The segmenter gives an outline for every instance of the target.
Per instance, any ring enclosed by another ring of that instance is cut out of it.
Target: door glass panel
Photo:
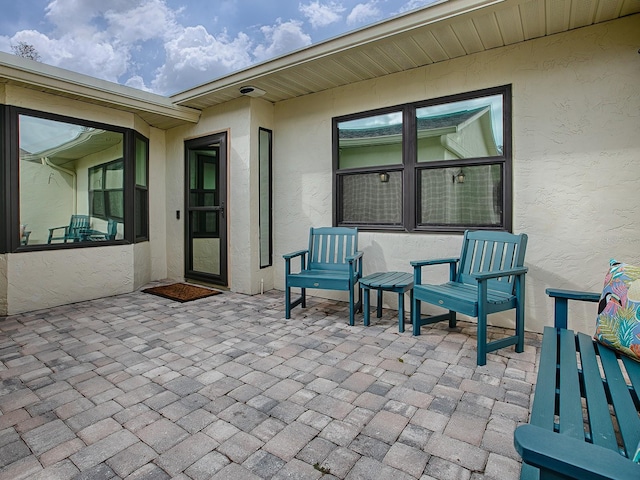
[[[220,226],[223,221],[221,206],[219,201],[220,173],[218,146],[213,145],[209,147],[189,151],[189,212],[188,216],[189,226],[189,249],[188,270],[199,275],[214,276],[222,276],[221,247]]]

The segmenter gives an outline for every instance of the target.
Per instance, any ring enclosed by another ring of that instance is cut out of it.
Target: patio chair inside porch
[[[90,219],[88,215],[83,215],[73,214],[70,219],[69,225],[50,228],[49,230],[49,234],[47,243],[50,244],[54,241],[62,240],[64,242],[62,243],[82,241],[85,231],[90,229]],[[61,230],[64,232],[55,232]]]

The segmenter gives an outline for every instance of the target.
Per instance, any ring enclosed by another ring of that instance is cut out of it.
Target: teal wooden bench
[[[567,329],[568,300],[599,302],[599,294],[552,289],[547,289],[547,294],[555,300],[555,325],[544,329],[536,387],[529,424],[519,426],[514,433],[514,445],[523,460],[521,479],[569,479],[592,480],[617,479],[640,480],[640,465],[631,460],[640,441],[640,364],[592,340],[590,336]]]
[[[363,252],[358,251],[358,228],[332,227],[310,228],[308,249],[298,251],[283,255],[285,262],[285,318],[289,319],[291,315],[291,309],[298,305],[306,308],[306,289],[311,288],[320,289],[349,291],[349,324],[354,326],[354,316],[356,309],[360,311],[362,307],[362,291],[358,287],[358,302],[355,301],[355,290],[359,280],[362,276],[362,262]],[[300,271],[292,272],[291,263],[293,259],[300,257]],[[291,287],[301,288],[301,295],[296,299],[292,301],[291,293]]]
[[[456,327],[456,312],[477,318],[477,365],[485,365],[487,352],[515,344],[516,352],[524,352],[524,327],[525,275],[528,269],[523,266],[527,242],[527,234],[514,235],[505,232],[485,231],[465,231],[460,257],[431,260],[411,261],[414,268],[414,283],[412,312],[413,334],[420,335],[421,326],[447,320],[451,328]],[[487,342],[487,315],[511,309],[516,309],[515,335]],[[436,285],[422,283],[422,267],[448,263],[450,272],[450,281],[444,284]],[[421,317],[421,301],[447,309],[447,313],[430,317]]]

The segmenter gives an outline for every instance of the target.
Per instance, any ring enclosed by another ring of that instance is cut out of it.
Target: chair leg
[[[285,289],[285,317],[286,319],[290,319],[291,315],[291,288],[287,286]]]
[[[477,324],[477,365],[480,366],[486,365],[487,345],[487,320],[486,315],[483,311],[478,313]]]
[[[519,305],[516,309],[516,331],[517,341],[515,349],[516,353],[522,353],[524,350],[524,330],[525,318],[524,306]]]
[[[449,324],[449,328],[455,328],[457,323],[456,312],[450,310],[449,313],[449,320],[448,318]]]
[[[415,294],[412,299],[411,313],[411,317],[413,328],[413,335],[416,336],[420,335],[420,326],[421,306],[421,302],[415,298]]]
[[[306,308],[306,290],[305,288],[301,288],[301,306],[302,308]]]
[[[353,287],[349,289],[349,324],[350,326],[354,326],[355,305],[354,304],[355,296],[354,287]]]
[[[370,322],[370,317],[369,319],[370,313],[369,311],[370,307],[370,295],[369,297],[370,292],[368,287],[364,287],[363,290],[363,322],[364,326],[369,326]]]

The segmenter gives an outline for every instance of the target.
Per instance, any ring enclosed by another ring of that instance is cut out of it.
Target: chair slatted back
[[[309,244],[308,269],[327,270],[335,270],[339,271],[348,270],[348,263],[345,258],[352,255],[358,250],[357,241],[357,228],[335,227],[326,227],[314,228],[310,228]]]
[[[469,274],[492,272],[523,266],[527,241],[527,234],[521,234],[517,235],[504,232],[482,231],[466,232],[464,236],[457,281],[461,283],[476,284],[475,280]],[[488,280],[488,288],[513,294],[514,280],[512,276]]]
[[[82,231],[90,229],[90,216],[86,215],[75,214],[71,216],[68,234],[71,237],[79,237]]]

